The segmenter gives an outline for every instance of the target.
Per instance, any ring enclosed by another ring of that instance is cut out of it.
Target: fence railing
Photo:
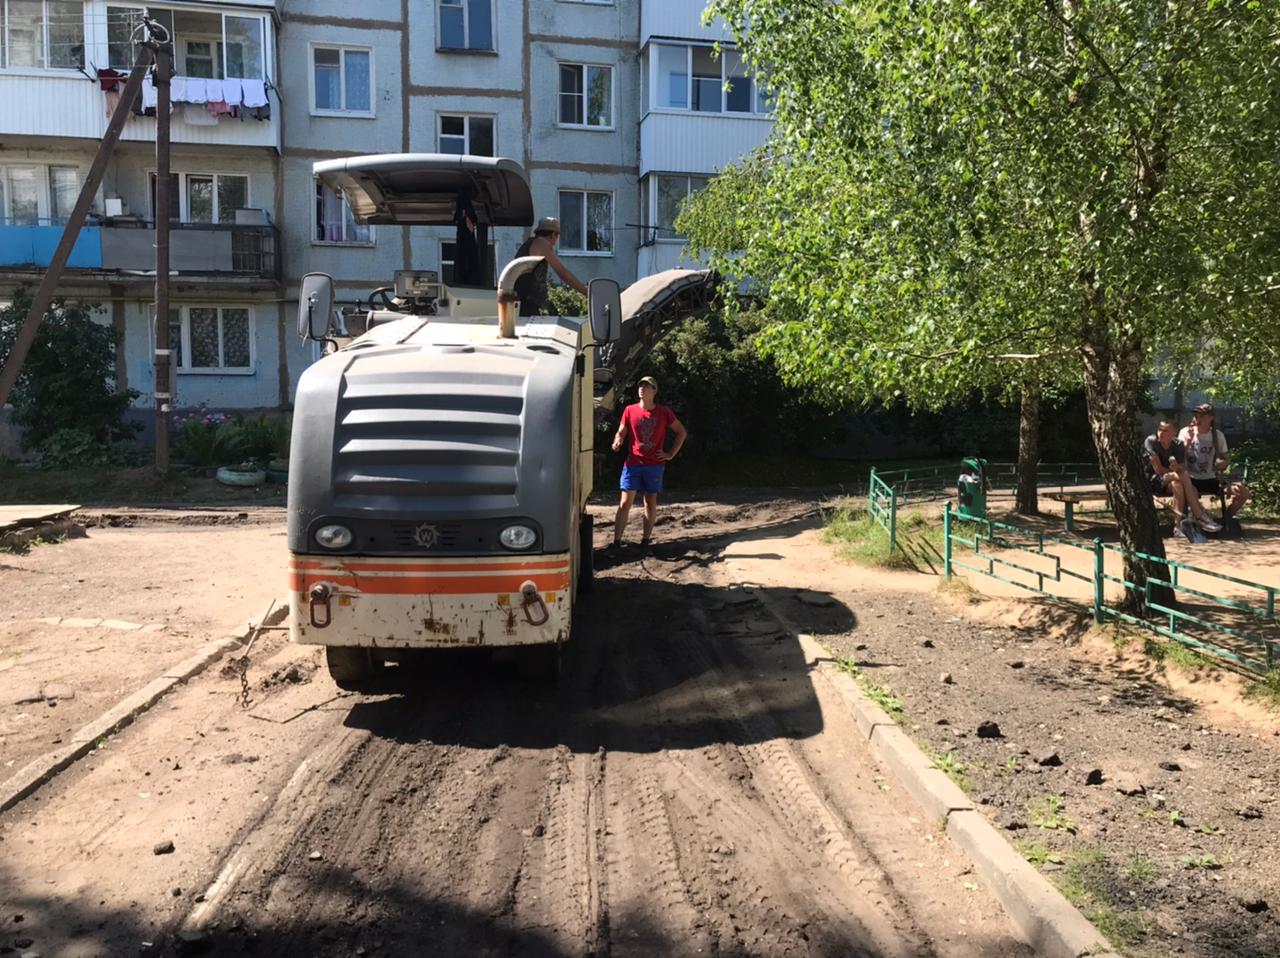
[[[896,527],[897,523],[898,497],[897,487],[883,480],[877,473],[876,468],[872,467],[869,479],[869,486],[867,511],[871,519],[882,527],[888,536],[891,551],[897,547]]]
[[[1110,619],[1134,625],[1257,672],[1269,671],[1280,665],[1280,618],[1277,614],[1276,596],[1278,588],[1162,557],[1133,552],[1097,539],[1091,542],[1069,539],[1008,523],[963,518],[953,512],[950,501],[944,507],[944,571],[949,579],[959,567],[1086,611],[1100,624]],[[1132,557],[1165,569],[1164,578],[1152,574],[1141,585],[1106,570],[1108,555],[1123,562]],[[1160,618],[1140,618],[1107,598],[1108,584],[1122,586],[1125,598],[1141,595],[1143,608]],[[1068,594],[1063,587],[1078,582],[1089,598]],[[1216,584],[1243,595],[1222,595],[1210,590]],[[1075,554],[1088,574],[1066,562]],[[956,555],[956,544],[971,551]]]

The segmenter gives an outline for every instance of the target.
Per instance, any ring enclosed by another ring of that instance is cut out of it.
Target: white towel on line
[[[243,95],[243,89],[242,80],[235,78],[227,78],[222,81],[223,95],[223,99],[228,105],[233,107],[238,106],[242,103]]]
[[[170,97],[171,103],[183,103],[187,102],[187,78],[183,76],[175,76],[171,78],[170,89]]]
[[[189,77],[185,77],[186,97],[185,102],[196,104],[203,104],[208,102],[207,87],[208,81],[203,78]]]
[[[141,93],[143,109],[156,108],[158,102],[156,90],[151,76],[149,73],[143,77]]]
[[[268,101],[265,82],[260,79],[242,79],[243,105],[248,108],[264,107],[268,105]]]

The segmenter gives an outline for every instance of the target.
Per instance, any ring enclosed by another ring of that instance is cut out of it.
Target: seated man
[[[1249,494],[1244,484],[1237,482],[1224,482],[1219,476],[1228,469],[1228,446],[1224,434],[1214,426],[1214,408],[1210,403],[1203,403],[1192,412],[1192,424],[1182,430],[1179,438],[1186,450],[1186,470],[1196,494],[1222,495],[1228,497],[1227,516],[1234,516],[1248,500]]]
[[[1144,443],[1144,465],[1151,491],[1154,496],[1171,496],[1174,502],[1174,536],[1182,538],[1187,537],[1181,526],[1188,502],[1197,523],[1205,530],[1211,532],[1221,531],[1221,527],[1207,515],[1187,476],[1185,468],[1185,446],[1175,435],[1176,424],[1166,419],[1161,421],[1155,434],[1147,437]]]

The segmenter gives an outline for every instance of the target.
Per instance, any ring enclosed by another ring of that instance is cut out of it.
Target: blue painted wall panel
[[[2,225],[0,229],[0,266],[23,266],[48,267],[63,233],[62,227],[34,225]],[[102,269],[101,230],[96,227],[82,228],[67,263],[69,268]]]

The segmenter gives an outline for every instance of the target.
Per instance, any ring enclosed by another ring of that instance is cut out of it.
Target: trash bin
[[[987,460],[975,457],[967,457],[962,462],[962,467],[958,482],[959,517],[964,518],[983,520],[987,519]]]

